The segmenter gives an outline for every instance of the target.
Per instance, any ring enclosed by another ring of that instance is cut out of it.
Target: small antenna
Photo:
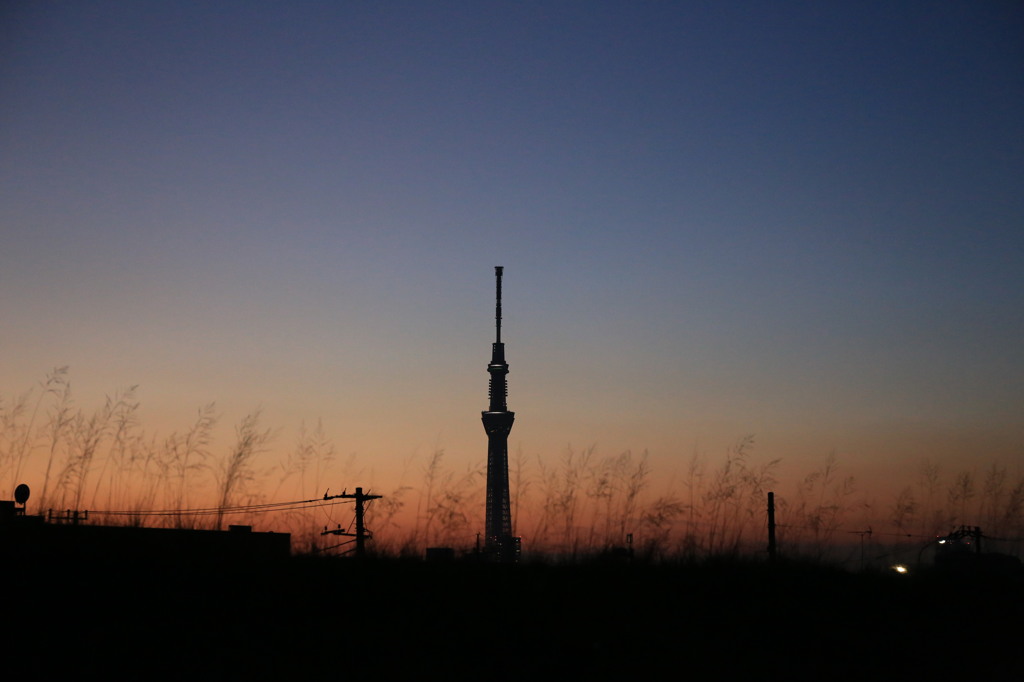
[[[501,283],[503,271],[503,266],[495,266],[496,286],[496,343],[501,343]]]

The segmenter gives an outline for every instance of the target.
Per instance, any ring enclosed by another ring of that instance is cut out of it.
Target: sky
[[[259,407],[281,450],[290,449],[300,425],[321,420],[341,455],[356,457],[358,480],[336,482],[384,489],[438,448],[457,465],[483,462],[487,445],[478,413],[487,408],[487,364],[493,339],[494,265],[504,266],[503,339],[510,368],[508,405],[517,414],[509,449],[555,462],[568,448],[649,454],[656,486],[669,486],[695,452],[713,458],[752,433],[758,458],[782,458],[782,487],[814,469],[829,453],[881,498],[912,482],[920,462],[930,457],[951,471],[999,463],[1024,470],[1024,13],[1019,2],[117,2],[38,3],[13,0],[0,9],[0,390],[7,401],[35,385],[55,366],[68,365],[77,404],[91,405],[136,384],[146,430],[160,434],[187,427],[201,406],[216,401],[222,432],[216,447],[229,448],[232,424]]]

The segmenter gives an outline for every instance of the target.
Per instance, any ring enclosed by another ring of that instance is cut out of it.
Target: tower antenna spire
[[[496,326],[496,343],[501,343],[501,322],[502,318],[501,311],[501,307],[503,266],[495,266],[496,288],[496,310],[495,314]]]

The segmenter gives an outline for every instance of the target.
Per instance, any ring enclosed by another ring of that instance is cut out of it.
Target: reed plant
[[[273,431],[269,428],[264,429],[260,426],[261,410],[257,409],[245,416],[237,426],[235,444],[228,454],[220,463],[216,477],[219,494],[218,513],[216,519],[216,529],[222,528],[224,509],[234,504],[237,497],[246,492],[246,487],[256,479],[255,458],[262,453],[273,438]]]
[[[659,560],[764,552],[767,492],[775,489],[779,547],[783,553],[824,560],[834,547],[860,539],[862,550],[879,556],[948,532],[958,524],[983,526],[988,542],[1019,549],[1010,540],[1024,536],[1024,474],[1003,462],[946,472],[930,459],[922,460],[916,480],[878,502],[867,498],[833,452],[794,484],[778,480],[779,460],[756,457],[753,436],[742,436],[717,458],[693,449],[678,484],[656,479],[648,452],[602,455],[595,444],[582,449],[567,447],[558,457],[526,456],[520,447],[510,459],[510,492],[516,534],[522,529],[526,551],[578,558],[622,546],[630,536],[638,556]],[[226,508],[270,497],[316,499],[330,489],[353,488],[365,476],[354,452],[341,462],[322,422],[309,430],[303,423],[295,447],[269,467],[264,460],[272,452],[275,430],[263,426],[260,409],[247,414],[236,426],[233,444],[218,458],[214,432],[219,421],[214,403],[198,408],[190,424],[165,436],[144,431],[135,386],[114,393],[91,411],[75,404],[67,367],[57,367],[32,389],[0,402],[0,478],[9,496],[26,471],[34,471],[43,484],[33,503],[38,510],[96,508],[137,514],[110,516],[108,522],[153,523],[141,514],[158,509],[178,510],[156,522],[179,527],[200,527],[204,518],[180,513],[199,504],[219,509],[211,526],[222,527]],[[378,552],[421,557],[425,546],[443,545],[470,550],[483,526],[486,463],[482,456],[454,466],[443,449],[437,447],[421,464],[410,455],[398,484],[368,506],[366,520]],[[298,547],[322,549],[321,528],[338,525],[350,507],[324,505],[258,518],[263,526],[293,533]]]
[[[788,507],[791,528],[797,530],[788,539],[801,551],[809,551],[811,557],[822,560],[855,504],[856,482],[852,475],[842,476],[837,455],[833,450],[826,458],[822,466],[804,477],[797,489],[797,503],[795,507]]]

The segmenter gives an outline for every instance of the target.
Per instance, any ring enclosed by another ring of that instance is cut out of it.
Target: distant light
[[[944,539],[940,539],[938,542],[938,544],[945,544],[946,542],[946,540]]]
[[[909,574],[909,570],[904,564],[899,564],[892,566],[893,570],[900,574]]]

